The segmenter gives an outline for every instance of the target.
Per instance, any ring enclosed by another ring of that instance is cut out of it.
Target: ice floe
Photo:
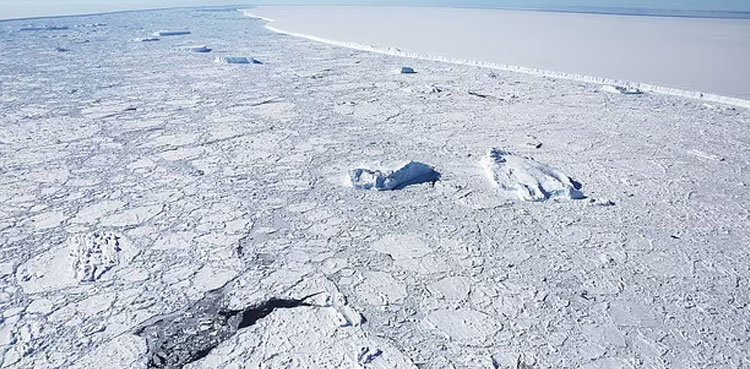
[[[217,57],[214,61],[218,63],[237,64],[263,64],[260,61],[251,57],[241,57],[228,56],[224,57]]]
[[[74,274],[77,279],[84,282],[89,281],[94,281],[100,278],[105,272],[119,263],[119,255],[121,248],[122,237],[109,232],[90,232],[92,233],[75,234],[69,238],[68,243]]]
[[[190,31],[180,30],[161,30],[156,32],[152,35],[159,37],[164,36],[172,36],[187,35],[191,33]]]
[[[581,199],[585,197],[580,189],[580,185],[562,172],[529,158],[513,154],[507,151],[498,149],[491,149],[483,160],[483,164],[491,181],[510,196],[523,201],[543,201],[549,199]]]
[[[141,42],[151,42],[160,41],[160,38],[156,37],[146,37],[142,38],[138,38],[134,41]]]
[[[400,73],[403,74],[414,74],[417,72],[411,67],[405,66],[400,68]]]
[[[348,184],[357,189],[385,191],[401,189],[409,185],[427,182],[437,182],[440,178],[440,174],[428,165],[418,162],[411,161],[392,171],[383,172],[379,170],[359,169],[354,169],[349,173]]]

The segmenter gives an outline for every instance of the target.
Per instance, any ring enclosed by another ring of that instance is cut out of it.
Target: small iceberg
[[[410,185],[428,182],[437,182],[440,178],[440,174],[431,167],[423,163],[411,161],[401,166],[396,171],[391,171],[383,172],[379,170],[359,169],[352,170],[349,174],[348,180],[348,184],[357,189],[385,191],[388,190],[398,190]]]
[[[143,38],[139,38],[134,41],[138,42],[151,42],[160,41],[160,38],[156,37],[147,37]]]
[[[41,27],[33,26],[25,27],[20,29],[20,31],[54,31],[67,30],[70,28],[67,26],[60,26],[47,25],[43,26],[39,26]]]
[[[162,30],[154,33],[153,35],[158,37],[169,36],[175,36],[191,34],[191,32],[189,31],[182,31],[184,30],[174,31]]]
[[[643,91],[633,87],[605,85],[601,87],[601,90],[606,92],[618,94],[633,95],[638,95],[643,94]]]
[[[208,53],[212,51],[212,49],[207,46],[203,45],[200,45],[196,46],[187,46],[183,48],[187,51],[201,53]]]
[[[230,56],[226,57],[217,57],[214,61],[218,63],[237,64],[262,64],[262,62],[250,57],[235,57]]]
[[[400,73],[403,74],[414,74],[417,72],[411,67],[405,66],[400,68]]]
[[[516,155],[500,149],[491,149],[484,159],[483,164],[491,181],[498,187],[512,197],[522,201],[537,202],[549,199],[581,199],[585,198],[580,189],[581,185],[560,171],[526,157]]]

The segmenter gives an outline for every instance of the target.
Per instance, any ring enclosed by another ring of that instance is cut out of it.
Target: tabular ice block
[[[218,63],[237,64],[262,64],[262,62],[261,62],[256,59],[249,57],[235,57],[229,56],[227,57],[218,57],[214,60]]]
[[[158,37],[167,36],[173,36],[186,35],[192,33],[189,31],[180,30],[176,31],[162,30],[154,33],[153,35]]]
[[[484,159],[483,164],[491,181],[501,189],[518,200],[536,202],[551,199],[583,199],[584,195],[580,190],[580,185],[562,172],[529,158],[516,155],[500,149],[491,149]]]
[[[434,182],[440,179],[440,174],[431,167],[423,163],[411,161],[401,166],[397,170],[393,171],[383,172],[378,170],[360,169],[352,170],[349,174],[349,182],[351,186],[358,189],[383,191],[386,190],[395,190],[403,188],[409,185],[427,182]]]
[[[417,72],[411,67],[403,66],[405,67],[401,67],[400,72],[402,74],[413,74]]]
[[[121,250],[121,237],[112,233],[106,232],[91,232],[93,233],[78,234],[71,236],[68,241],[70,257],[73,259],[72,263],[75,276],[79,281],[85,282],[98,280],[105,272],[119,263],[119,254]]]
[[[187,51],[202,53],[207,53],[212,51],[212,49],[207,46],[203,45],[200,45],[196,46],[186,46],[184,49]]]

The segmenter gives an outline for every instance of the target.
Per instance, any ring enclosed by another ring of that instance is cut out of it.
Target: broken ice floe
[[[211,52],[213,50],[212,49],[205,45],[198,45],[194,46],[188,46],[184,47],[184,50],[192,52],[205,53]]]
[[[511,196],[524,201],[543,201],[549,199],[581,199],[585,196],[580,190],[580,184],[558,170],[526,157],[515,155],[507,151],[492,148],[484,159],[484,166],[492,182]]]
[[[121,237],[112,233],[106,232],[93,232],[91,233],[77,234],[70,237],[68,241],[69,249],[69,253],[73,260],[72,264],[75,276],[80,281],[94,281],[100,278],[105,272],[119,263],[119,254],[121,250]]]
[[[409,67],[405,66],[400,68],[400,73],[403,74],[414,74],[417,72],[411,67]]]
[[[154,33],[153,35],[158,37],[169,36],[173,36],[186,35],[191,33],[190,31],[178,30],[176,31],[162,30]]]
[[[146,339],[149,353],[148,368],[181,368],[186,365],[206,357],[210,352],[224,341],[235,335],[240,329],[249,327],[278,309],[289,309],[299,307],[310,307],[315,305],[304,301],[313,296],[308,296],[301,299],[285,299],[273,298],[245,308],[236,310],[224,308],[222,301],[225,297],[222,289],[207,292],[205,296],[183,312],[163,317],[157,317],[146,322],[133,333]]]
[[[251,57],[235,57],[230,56],[226,57],[217,57],[214,61],[218,63],[237,64],[263,64],[260,61]]]
[[[601,88],[602,91],[618,94],[632,95],[636,95],[643,94],[643,92],[637,88],[625,86],[604,85]]]
[[[349,174],[348,184],[357,189],[371,190],[372,189],[380,191],[401,189],[409,185],[427,182],[435,182],[439,180],[440,174],[431,167],[423,163],[411,161],[401,166],[396,171],[391,171],[383,172],[379,170],[359,169],[352,170]]]

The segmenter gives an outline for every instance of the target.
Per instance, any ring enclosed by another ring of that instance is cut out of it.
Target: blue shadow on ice
[[[430,166],[419,162],[412,161],[405,164],[395,171],[383,172],[377,170],[373,171],[368,169],[355,169],[349,173],[349,178],[353,187],[357,189],[385,191],[388,190],[398,190],[410,185],[428,182],[434,183],[440,179],[440,173]]]

